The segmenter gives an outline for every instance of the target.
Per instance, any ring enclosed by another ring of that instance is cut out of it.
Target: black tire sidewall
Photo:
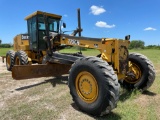
[[[6,65],[8,71],[9,69],[9,72],[12,68],[12,64],[11,66],[12,62],[11,60],[10,61],[10,67],[7,63],[8,63],[7,59],[9,55],[10,59],[12,58],[10,57],[12,57],[8,52],[6,55]]]
[[[25,54],[26,56],[27,54],[23,51],[17,51],[15,54],[14,61],[15,66],[16,65],[15,61],[16,63],[16,59],[18,56],[20,63],[20,65],[27,65],[28,63],[28,59],[27,61],[28,57],[27,58],[23,60],[22,56],[23,58]]]
[[[16,52],[15,56],[15,60],[14,61],[15,65],[17,64],[15,63],[16,61],[17,56],[20,62],[20,65],[22,65],[22,61],[21,56],[19,52]]]
[[[16,56],[12,55],[14,56],[11,55],[12,53],[15,54],[13,50],[9,50],[6,54],[6,66],[8,71],[11,71],[14,65],[14,57]],[[8,55],[10,58],[10,66],[8,66],[8,63],[7,65],[8,62],[7,61]]]
[[[102,80],[107,78],[102,78],[102,76],[103,76],[101,71],[99,70],[100,71],[95,70],[98,69],[97,65],[87,61],[82,61],[80,62],[78,63],[80,64],[76,64],[72,69],[72,73],[71,71],[70,77],[71,79],[69,80],[69,84],[73,97],[74,100],[80,109],[84,110],[88,112],[90,112],[90,114],[101,114],[95,109],[99,108],[99,112],[103,111],[104,106],[108,106],[106,105],[110,104],[105,101],[107,99],[106,97],[110,95],[107,95],[106,90],[109,86],[103,83],[104,80]],[[98,87],[98,96],[96,101],[92,103],[87,103],[82,100],[78,95],[76,91],[75,82],[77,75],[81,72],[83,71],[86,71],[90,73],[94,76],[96,80],[99,80],[97,81]],[[76,69],[79,68],[78,70]],[[105,95],[105,98],[104,96]],[[108,90],[107,91],[108,92]]]
[[[145,86],[145,82],[146,84],[148,79],[149,73],[149,69],[147,64],[145,60],[141,59],[141,58],[136,56],[132,54],[129,56],[129,61],[131,61],[131,62],[136,64],[140,69],[141,71],[141,75],[142,75],[139,81],[140,82],[138,82],[134,84],[134,88],[136,88],[140,89],[144,87]]]

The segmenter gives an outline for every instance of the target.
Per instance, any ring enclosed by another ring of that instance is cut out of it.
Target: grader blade
[[[58,64],[47,64],[45,65],[15,65],[12,70],[12,75],[13,79],[20,80],[33,78],[44,77],[55,76],[59,76],[65,74],[67,74],[71,66],[70,65]]]

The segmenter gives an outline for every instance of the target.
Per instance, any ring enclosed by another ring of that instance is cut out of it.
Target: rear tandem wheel
[[[17,51],[15,54],[14,63],[16,65],[28,65],[29,61],[28,63],[28,56],[24,51],[20,50],[21,51]]]
[[[144,91],[148,89],[153,83],[155,79],[155,70],[152,62],[145,56],[141,54],[137,53],[131,53],[129,56],[129,70],[128,75],[124,81],[123,83],[124,87],[126,87],[128,89],[132,89],[136,88],[142,90],[140,91]]]
[[[6,54],[6,66],[8,71],[12,71],[12,69],[14,65],[14,63],[15,51],[11,50],[9,50]]]
[[[102,115],[108,113],[113,109],[116,107],[118,99],[119,99],[119,88],[120,86],[118,82],[117,76],[114,72],[112,67],[106,62],[99,58],[95,57],[85,57],[78,59],[72,66],[70,70],[69,79],[69,83],[70,93],[77,106],[83,111],[89,114],[97,116]]]

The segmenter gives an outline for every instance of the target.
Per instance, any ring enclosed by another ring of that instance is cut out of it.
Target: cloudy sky
[[[124,36],[130,34],[131,36],[131,40],[143,40],[145,43],[145,45],[156,45],[160,44],[160,15],[158,11],[160,11],[160,0],[102,0],[0,0],[0,37],[3,43],[13,43],[13,39],[17,34],[26,33],[27,31],[27,25],[24,19],[26,16],[38,10],[57,14],[62,15],[62,20],[67,24],[67,28],[63,29],[65,31],[69,31],[73,30],[77,28],[77,8],[80,8],[81,12],[81,23],[83,30],[82,35],[87,37],[104,38],[124,38]]]

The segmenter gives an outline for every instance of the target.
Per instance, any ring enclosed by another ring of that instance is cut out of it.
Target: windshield
[[[58,33],[59,31],[59,19],[51,18],[50,17],[47,19],[49,30],[50,32],[54,32]],[[41,30],[46,30],[44,22],[44,17],[40,17],[39,15],[38,20],[38,29]]]

